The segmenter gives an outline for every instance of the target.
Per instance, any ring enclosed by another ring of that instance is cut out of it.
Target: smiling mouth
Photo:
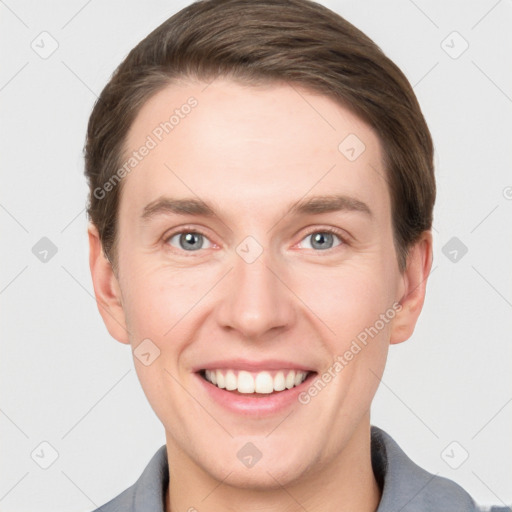
[[[210,370],[202,369],[197,373],[206,381],[220,389],[239,395],[248,395],[253,397],[262,396],[284,392],[300,385],[305,381],[317,373],[313,371],[304,371],[288,369],[273,371],[250,372],[242,370],[223,370],[225,369]]]

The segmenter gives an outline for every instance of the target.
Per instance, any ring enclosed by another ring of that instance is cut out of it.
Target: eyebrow
[[[373,219],[373,213],[367,204],[356,198],[345,195],[322,195],[312,197],[305,201],[300,201],[292,204],[287,210],[291,214],[299,215],[312,214],[316,215],[327,213],[342,211],[362,213]],[[145,206],[141,217],[144,222],[148,222],[154,217],[167,214],[187,215],[213,217],[217,215],[213,207],[200,199],[190,198],[186,198],[180,199],[168,197],[160,197]]]

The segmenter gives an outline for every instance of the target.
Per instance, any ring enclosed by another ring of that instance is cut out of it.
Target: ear
[[[125,316],[122,304],[122,297],[121,292],[117,278],[114,273],[110,262],[104,255],[102,246],[96,226],[89,222],[88,232],[89,246],[89,263],[97,305],[98,309],[109,332],[112,337],[122,343],[129,344],[129,339]]]
[[[426,290],[426,285],[431,269],[433,259],[432,248],[432,232],[429,230],[423,232],[421,238],[415,245],[410,248],[407,260],[407,267],[402,276],[401,297],[399,301],[402,306],[402,310],[398,311],[393,321],[391,330],[390,343],[395,344],[405,341],[410,338],[413,333],[416,323],[423,307]]]

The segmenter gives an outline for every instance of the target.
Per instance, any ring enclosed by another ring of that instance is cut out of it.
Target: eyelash
[[[340,239],[341,243],[333,248],[322,250],[318,250],[310,249],[317,253],[327,253],[348,244],[347,238],[343,235],[341,231],[335,228],[329,227],[315,229],[310,231],[303,236],[300,241],[301,241],[315,233],[327,233],[335,235]],[[170,246],[169,242],[174,236],[185,233],[190,233],[199,234],[208,239],[208,235],[199,229],[190,227],[191,228],[185,227],[177,231],[173,232],[164,238],[163,242],[174,251],[175,250],[181,253],[188,253],[201,252],[200,250],[196,251],[186,251]]]

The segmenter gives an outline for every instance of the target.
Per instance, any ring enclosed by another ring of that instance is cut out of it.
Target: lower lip
[[[239,394],[221,389],[209,382],[198,373],[194,373],[197,378],[213,400],[225,408],[240,415],[249,416],[265,416],[278,413],[286,409],[295,403],[299,403],[298,398],[299,394],[307,389],[317,374],[313,371],[301,384],[292,388],[270,394]]]

